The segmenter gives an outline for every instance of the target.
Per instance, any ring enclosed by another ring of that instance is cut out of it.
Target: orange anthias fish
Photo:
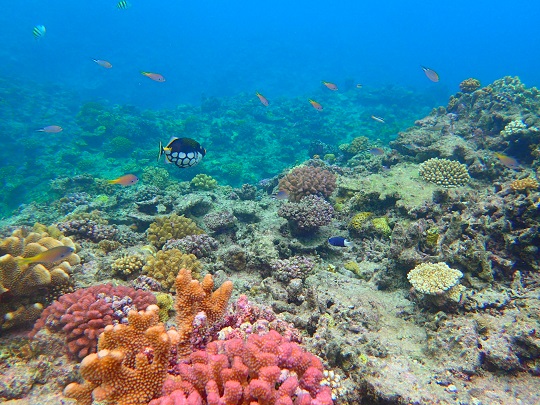
[[[95,63],[102,67],[109,69],[112,68],[112,64],[109,62],[105,60],[92,59]]]
[[[35,256],[26,258],[19,258],[18,261],[19,265],[22,264],[26,264],[42,262],[47,263],[53,263],[61,260],[71,255],[74,251],[73,247],[65,246],[58,246],[42,252]]]
[[[506,155],[502,153],[495,152],[494,154],[497,159],[498,159],[500,163],[509,168],[515,170],[519,169],[521,167],[518,161],[514,158]]]
[[[161,74],[148,72],[141,71],[141,75],[142,74],[151,79],[158,82],[165,82],[165,78]]]
[[[323,109],[322,105],[319,103],[311,99],[309,99],[309,101],[313,107],[314,108],[318,111],[322,111]]]
[[[135,175],[131,174],[127,174],[113,180],[108,180],[108,183],[113,184],[119,184],[124,186],[128,186],[136,184],[139,180]]]
[[[422,66],[421,67],[425,74],[428,78],[430,80],[433,82],[439,82],[439,75],[433,70],[429,68]]]
[[[256,92],[256,96],[258,97],[260,101],[264,106],[268,106],[269,105],[269,101],[261,94],[258,92]]]
[[[337,91],[338,89],[337,85],[333,83],[324,81],[322,81],[322,84],[326,86],[329,89],[333,91]]]
[[[62,131],[63,129],[62,127],[55,125],[49,125],[51,126],[46,126],[43,128],[36,130],[40,132],[53,133],[58,133]]]

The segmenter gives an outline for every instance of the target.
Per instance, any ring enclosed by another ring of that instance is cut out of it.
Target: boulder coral
[[[298,203],[292,202],[288,202],[282,205],[278,211],[279,216],[288,220],[292,233],[297,234],[307,234],[315,231],[320,227],[329,224],[333,217],[334,211],[332,205],[326,201],[321,197],[313,195],[309,195],[301,199]]]
[[[326,198],[330,196],[336,187],[336,175],[329,171],[320,167],[308,166],[301,166],[293,169],[279,181],[279,189],[288,193],[288,199],[293,202],[299,202],[304,196],[314,195]]]
[[[173,214],[155,219],[157,220],[150,225],[147,237],[150,243],[159,249],[164,245],[167,240],[172,239],[180,239],[189,235],[195,235],[204,233],[202,229],[198,228],[194,221],[184,216],[179,216],[173,213]]]
[[[164,251],[158,251],[155,257],[151,255],[147,256],[147,261],[143,268],[143,273],[158,281],[166,291],[174,291],[174,283],[179,269],[189,269],[193,274],[195,278],[200,278],[200,272],[202,268],[202,264],[198,261],[196,256],[192,254],[185,254],[176,248]]]
[[[467,170],[467,166],[456,161],[452,161],[447,159],[432,158],[422,163],[420,166],[419,172],[423,179],[429,182],[431,182],[446,188],[458,187],[467,184],[471,179]]]
[[[448,300],[459,302],[464,288],[458,283],[463,276],[461,271],[451,268],[444,262],[436,263],[423,263],[418,265],[408,273],[407,278],[417,292],[426,296],[432,296],[438,298],[439,303],[443,303]]]

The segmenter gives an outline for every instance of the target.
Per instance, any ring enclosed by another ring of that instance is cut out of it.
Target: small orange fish
[[[371,118],[376,121],[384,124],[385,122],[385,120],[381,117],[376,116],[372,115]]]
[[[62,131],[63,129],[62,127],[55,125],[49,125],[51,126],[46,126],[42,128],[37,130],[37,131],[41,132],[52,133],[58,133]]]
[[[313,107],[314,108],[318,111],[322,111],[323,109],[322,105],[319,103],[311,99],[309,99],[309,101]]]
[[[433,70],[429,68],[422,66],[421,67],[425,74],[428,78],[430,80],[433,82],[439,82],[439,75]]]
[[[268,106],[269,105],[269,101],[261,94],[258,92],[256,92],[256,96],[258,97],[260,101],[264,106]]]
[[[71,255],[74,251],[73,247],[65,246],[58,246],[42,252],[35,256],[26,258],[19,258],[18,261],[19,264],[26,264],[42,262],[47,263],[53,263],[61,260]]]
[[[108,180],[108,183],[113,184],[119,184],[124,186],[128,186],[136,184],[139,180],[135,175],[131,174],[127,174],[113,180]]]
[[[151,79],[158,82],[165,82],[165,78],[161,74],[148,72],[141,71],[141,75],[142,74]]]
[[[109,69],[112,68],[112,64],[109,62],[105,60],[92,59],[95,63],[102,67]]]
[[[509,168],[515,170],[519,169],[521,167],[518,161],[514,158],[506,155],[502,153],[495,152],[494,154],[497,159],[498,159],[500,163]]]
[[[338,89],[337,85],[333,83],[324,81],[322,81],[322,84],[326,86],[329,89],[333,91],[337,91]]]

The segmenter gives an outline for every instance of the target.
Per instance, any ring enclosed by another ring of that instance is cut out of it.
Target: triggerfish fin
[[[439,82],[439,75],[433,70],[429,68],[422,66],[421,67],[425,74],[428,78],[430,80],[433,82]]]
[[[119,184],[124,186],[128,186],[136,184],[139,180],[135,175],[131,174],[127,174],[113,180],[108,180],[108,183],[113,184]]]
[[[333,236],[335,237],[331,237],[328,239],[328,243],[333,246],[344,247],[349,247],[353,246],[353,242],[349,241],[343,237],[339,236]]]
[[[51,126],[46,126],[40,129],[36,130],[36,131],[40,132],[53,133],[58,133],[62,131],[63,129],[63,128],[57,125],[49,125]]]
[[[313,107],[314,108],[318,111],[322,111],[323,109],[322,105],[319,103],[311,99],[309,99],[309,101]]]
[[[264,106],[268,106],[269,105],[269,101],[261,94],[258,92],[256,92],[256,96],[258,97],[260,101]]]
[[[516,170],[520,168],[520,165],[518,161],[514,158],[506,155],[502,153],[495,152],[494,154],[496,158],[500,161],[500,163],[509,168],[512,169]]]
[[[164,77],[161,74],[142,71],[140,73],[151,79],[157,82],[164,82],[166,81]]]
[[[105,60],[96,59],[92,59],[94,62],[100,66],[108,69],[112,68],[112,64],[109,62]]]
[[[338,89],[337,85],[333,83],[324,81],[322,81],[322,84],[326,86],[329,89],[333,91],[337,91]]]
[[[67,246],[57,246],[42,252],[34,256],[26,258],[19,258],[18,261],[19,264],[26,264],[42,262],[45,263],[52,263],[57,262],[69,256],[74,252],[74,248]]]

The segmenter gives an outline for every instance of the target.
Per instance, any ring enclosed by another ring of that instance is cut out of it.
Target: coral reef
[[[208,175],[204,174],[197,174],[191,181],[190,183],[193,188],[201,190],[210,190],[214,189],[218,186],[218,182],[212,177]]]
[[[198,228],[194,221],[184,216],[179,216],[174,213],[168,216],[157,218],[150,226],[148,230],[147,237],[149,242],[159,249],[164,245],[167,240],[172,239],[180,239],[189,235],[195,235],[205,233],[199,228]]]
[[[98,285],[78,290],[73,293],[63,295],[44,310],[29,336],[33,337],[44,327],[50,330],[66,334],[66,346],[69,354],[75,357],[82,358],[91,353],[96,352],[98,337],[107,325],[126,323],[129,310],[144,310],[150,305],[156,303],[156,298],[151,293],[122,286],[114,287],[110,285]]]
[[[446,263],[442,262],[437,263],[423,263],[418,265],[408,273],[407,277],[409,281],[413,286],[416,292],[426,295],[436,297],[438,301],[452,300],[459,303],[464,287],[458,283],[463,276],[461,271],[450,268]]]
[[[295,168],[285,175],[279,182],[278,189],[288,193],[289,200],[293,202],[299,202],[303,197],[313,195],[320,196],[326,198],[330,196],[336,187],[336,175],[329,171],[319,167],[305,166]]]
[[[304,280],[314,268],[315,263],[310,258],[302,256],[293,256],[288,259],[282,259],[273,261],[271,265],[272,267],[272,273],[273,277],[280,281],[287,283],[293,279],[299,279]]]
[[[480,88],[481,84],[479,80],[473,78],[469,78],[461,82],[459,85],[460,90],[465,93],[471,93]]]
[[[177,249],[171,249],[158,251],[156,255],[147,257],[147,261],[143,268],[143,273],[158,281],[165,290],[174,291],[174,284],[179,269],[189,269],[196,278],[200,278],[200,272],[202,268],[202,264],[198,261],[196,256],[192,254],[186,254]]]
[[[463,186],[470,181],[470,177],[466,165],[460,163],[456,161],[452,161],[445,159],[433,158],[426,161],[420,165],[419,173],[426,181],[431,182],[446,188]]]
[[[199,259],[206,257],[209,258],[213,256],[215,251],[218,249],[219,245],[218,241],[206,234],[201,234],[199,235],[189,235],[181,239],[172,239],[167,241],[163,247],[163,250],[177,249],[184,253],[196,255],[195,256]]]
[[[535,189],[539,188],[539,183],[534,179],[530,177],[527,177],[527,178],[515,180],[511,183],[510,184],[510,188],[515,191],[530,189],[534,190]]]
[[[144,263],[144,256],[140,254],[135,254],[131,255],[125,255],[115,260],[111,265],[111,269],[116,273],[124,276],[128,276],[133,274],[138,273],[143,269]]]
[[[204,216],[203,220],[205,225],[211,232],[215,233],[219,233],[235,229],[237,219],[232,212],[228,211],[220,211],[218,212],[212,212]]]
[[[118,231],[114,226],[103,223],[99,223],[91,219],[74,219],[67,221],[58,223],[57,225],[60,230],[67,235],[72,235],[95,242],[99,242],[103,240],[114,240]]]
[[[289,223],[292,232],[296,234],[307,234],[315,231],[320,227],[329,224],[333,217],[334,211],[332,205],[326,201],[321,197],[314,195],[309,195],[304,197],[298,202],[288,202],[282,205],[278,211],[278,215],[286,219]]]

